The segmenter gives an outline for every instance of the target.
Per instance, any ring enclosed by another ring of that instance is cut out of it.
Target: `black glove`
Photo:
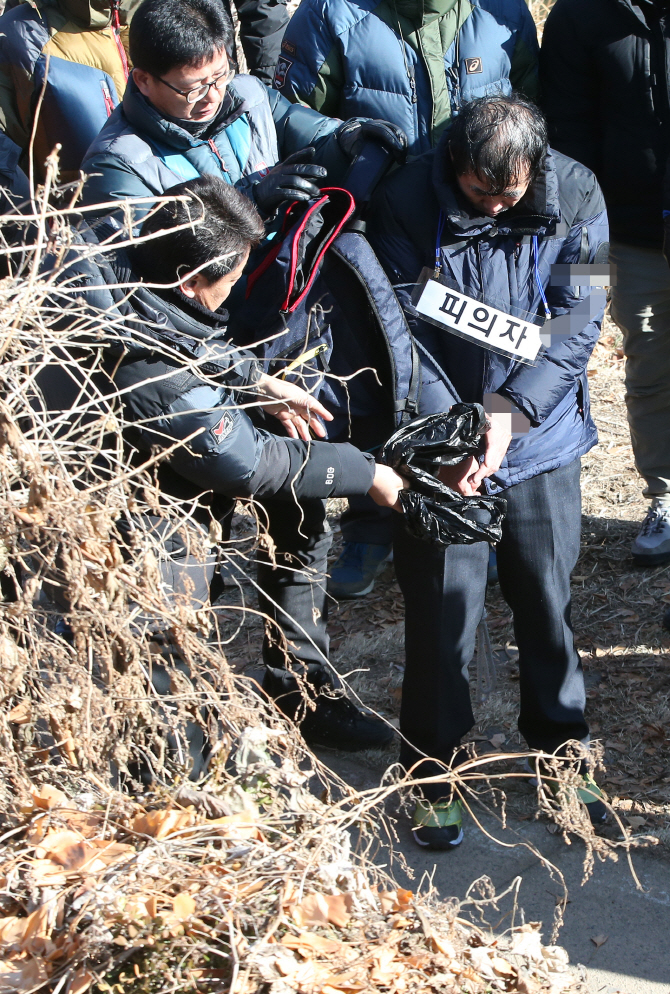
[[[344,153],[352,159],[356,156],[367,141],[377,142],[387,149],[397,162],[403,162],[407,152],[407,137],[403,131],[390,122],[379,120],[369,120],[354,118],[343,123],[336,133],[339,146]]]
[[[318,181],[326,179],[327,173],[326,168],[311,163],[315,153],[314,147],[308,147],[295,153],[272,168],[264,178],[253,186],[253,194],[259,208],[266,214],[272,213],[280,204],[287,200],[308,200],[319,195],[320,191]]]

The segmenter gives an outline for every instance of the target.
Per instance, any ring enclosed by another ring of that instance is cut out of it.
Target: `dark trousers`
[[[324,659],[328,659],[329,641],[326,629],[328,603],[326,592],[327,557],[332,541],[332,533],[326,517],[325,501],[313,499],[297,503],[290,501],[262,501],[268,520],[269,533],[276,546],[274,561],[265,553],[261,553],[258,569],[258,582],[262,592],[259,597],[259,607],[274,623],[267,625],[262,654],[267,671],[266,688],[274,694],[293,690],[298,686],[290,670],[296,671],[316,687],[336,682]]]
[[[570,575],[579,554],[581,517],[580,460],[511,487],[504,494],[508,503],[502,538],[497,548],[499,579],[503,595],[512,610],[519,655],[521,704],[518,726],[530,748],[553,751],[570,739],[589,740],[584,714],[585,694],[582,666],[574,645],[571,623]],[[394,523],[394,561],[406,608],[406,662],[400,722],[401,733],[409,741],[401,744],[401,761],[407,769],[424,754],[449,763],[461,739],[474,725],[468,679],[468,665],[474,653],[476,629],[481,618],[485,600],[489,546],[485,543],[441,548],[409,536],[399,518]],[[438,765],[424,762],[417,773],[424,777],[438,774]],[[423,791],[433,801],[444,791],[440,786]]]
[[[297,503],[293,501],[262,501],[261,524],[265,513],[268,531],[275,547],[274,561],[265,551],[260,552],[257,576],[259,588],[259,607],[269,617],[263,647],[263,657],[270,679],[268,688],[278,693],[292,690],[298,687],[291,671],[295,671],[317,688],[325,684],[336,684],[337,680],[327,664],[329,641],[326,631],[327,615],[326,577],[327,557],[332,541],[324,500],[314,499]],[[203,563],[189,546],[189,534],[172,521],[146,516],[143,524],[153,535],[163,554],[158,556],[161,578],[167,593],[176,602],[185,601],[199,609],[207,606],[216,563],[215,550]],[[202,529],[202,540],[206,541],[208,515],[205,511],[194,524]],[[124,520],[118,524],[122,533],[129,533],[133,524]],[[232,515],[231,508],[222,522],[226,531]]]
[[[395,512],[389,508],[379,507],[368,494],[348,498],[348,509],[342,514],[340,522],[343,540],[347,542],[364,543],[384,545],[391,545],[393,539],[392,518]]]

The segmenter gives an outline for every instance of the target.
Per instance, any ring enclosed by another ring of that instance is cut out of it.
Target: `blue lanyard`
[[[539,248],[538,235],[532,236],[534,274],[537,287],[543,304],[546,320],[551,319],[551,312],[539,269]],[[438,279],[442,271],[441,256],[441,243],[446,219],[443,211],[441,210],[439,215],[437,233],[435,248],[435,260],[434,279]]]
[[[539,255],[538,236],[533,236],[534,271],[536,283],[538,289],[544,306],[545,316],[547,320],[551,319],[551,313],[543,284],[541,278],[539,270]]]
[[[441,210],[439,215],[435,251],[435,260],[434,279],[438,279],[441,273],[442,268],[441,261],[441,243],[446,219],[443,211]]]

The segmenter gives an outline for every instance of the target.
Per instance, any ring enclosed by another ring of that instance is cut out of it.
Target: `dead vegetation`
[[[412,894],[375,867],[372,858],[381,838],[395,838],[385,803],[407,789],[393,764],[378,788],[357,794],[320,763],[251,679],[229,664],[247,635],[254,553],[264,538],[248,504],[228,544],[193,524],[193,508],[158,494],[153,468],[166,454],[157,451],[140,466],[129,459],[119,398],[99,388],[102,353],[120,331],[118,318],[88,309],[72,285],[54,305],[54,287],[67,257],[98,251],[75,237],[70,211],[50,208],[45,191],[26,225],[27,249],[3,248],[12,265],[0,286],[0,378],[0,568],[4,593],[0,614],[0,992],[59,994],[201,991],[327,994],[367,991],[567,991],[582,984],[562,949],[542,944],[540,926],[526,923],[516,903],[519,880],[510,890],[514,913],[499,936],[483,924],[499,901],[485,877],[461,900],[443,900],[426,884]],[[195,612],[187,596],[176,595],[160,576],[165,557],[150,519],[178,531],[202,561],[215,550],[249,577],[213,608]],[[544,805],[559,826],[586,839],[588,854],[604,859],[614,851],[585,826],[567,782],[563,796]],[[473,760],[460,777],[444,771],[469,804],[489,795],[501,753]],[[78,394],[67,412],[48,408],[43,391],[44,375],[65,368],[79,379]],[[377,653],[398,644],[386,635],[389,620],[398,626],[396,601],[375,623]],[[189,781],[198,755],[207,759],[198,784]]]

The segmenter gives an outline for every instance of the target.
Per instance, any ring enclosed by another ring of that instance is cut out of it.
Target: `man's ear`
[[[135,83],[140,91],[144,96],[148,96],[150,85],[151,74],[144,70],[134,68],[132,71],[132,76]]]
[[[198,292],[206,281],[203,279],[202,274],[198,273],[189,277],[180,284],[180,289],[185,296],[191,299],[196,299]]]

